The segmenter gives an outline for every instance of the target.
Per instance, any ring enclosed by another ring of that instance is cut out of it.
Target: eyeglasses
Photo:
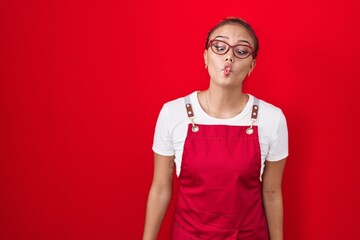
[[[209,41],[208,47],[210,47],[215,54],[222,55],[226,54],[229,51],[230,47],[233,51],[233,53],[237,58],[244,59],[250,56],[251,54],[253,57],[254,51],[252,47],[248,45],[240,44],[233,46],[232,46],[225,42],[220,40],[214,39]]]

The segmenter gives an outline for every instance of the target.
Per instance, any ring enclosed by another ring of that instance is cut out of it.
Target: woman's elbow
[[[262,193],[263,195],[263,201],[268,202],[273,202],[277,201],[282,200],[282,193],[281,188],[279,189],[263,189]]]

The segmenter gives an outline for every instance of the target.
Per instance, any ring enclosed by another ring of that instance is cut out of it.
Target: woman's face
[[[255,65],[255,61],[251,55],[245,59],[241,59],[235,56],[231,48],[227,53],[223,55],[219,55],[213,52],[211,48],[207,48],[204,53],[205,64],[208,68],[208,71],[210,76],[210,80],[214,83],[225,87],[226,86],[230,87],[241,86],[243,81],[250,72],[254,69]],[[236,24],[227,24],[217,29],[211,34],[210,39],[211,41],[213,39],[220,40],[227,43],[232,46],[242,44],[254,47],[253,40],[250,35],[244,27],[240,25]]]

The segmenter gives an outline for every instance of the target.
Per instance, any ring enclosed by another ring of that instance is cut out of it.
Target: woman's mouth
[[[226,66],[224,69],[224,75],[227,76],[231,73],[231,66]]]

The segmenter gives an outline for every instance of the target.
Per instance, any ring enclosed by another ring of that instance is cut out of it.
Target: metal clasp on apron
[[[190,98],[191,97],[187,96],[185,98],[185,104],[188,117],[188,118],[191,122],[192,126],[192,130],[193,132],[197,132],[199,131],[199,127],[197,125],[196,126],[194,121],[195,117],[194,114],[190,100]]]
[[[259,106],[259,100],[256,98],[254,98],[254,103],[252,108],[251,119],[251,123],[250,127],[246,129],[246,133],[249,135],[250,135],[254,132],[253,127],[257,119],[258,113],[258,108],[259,110],[258,104]]]

